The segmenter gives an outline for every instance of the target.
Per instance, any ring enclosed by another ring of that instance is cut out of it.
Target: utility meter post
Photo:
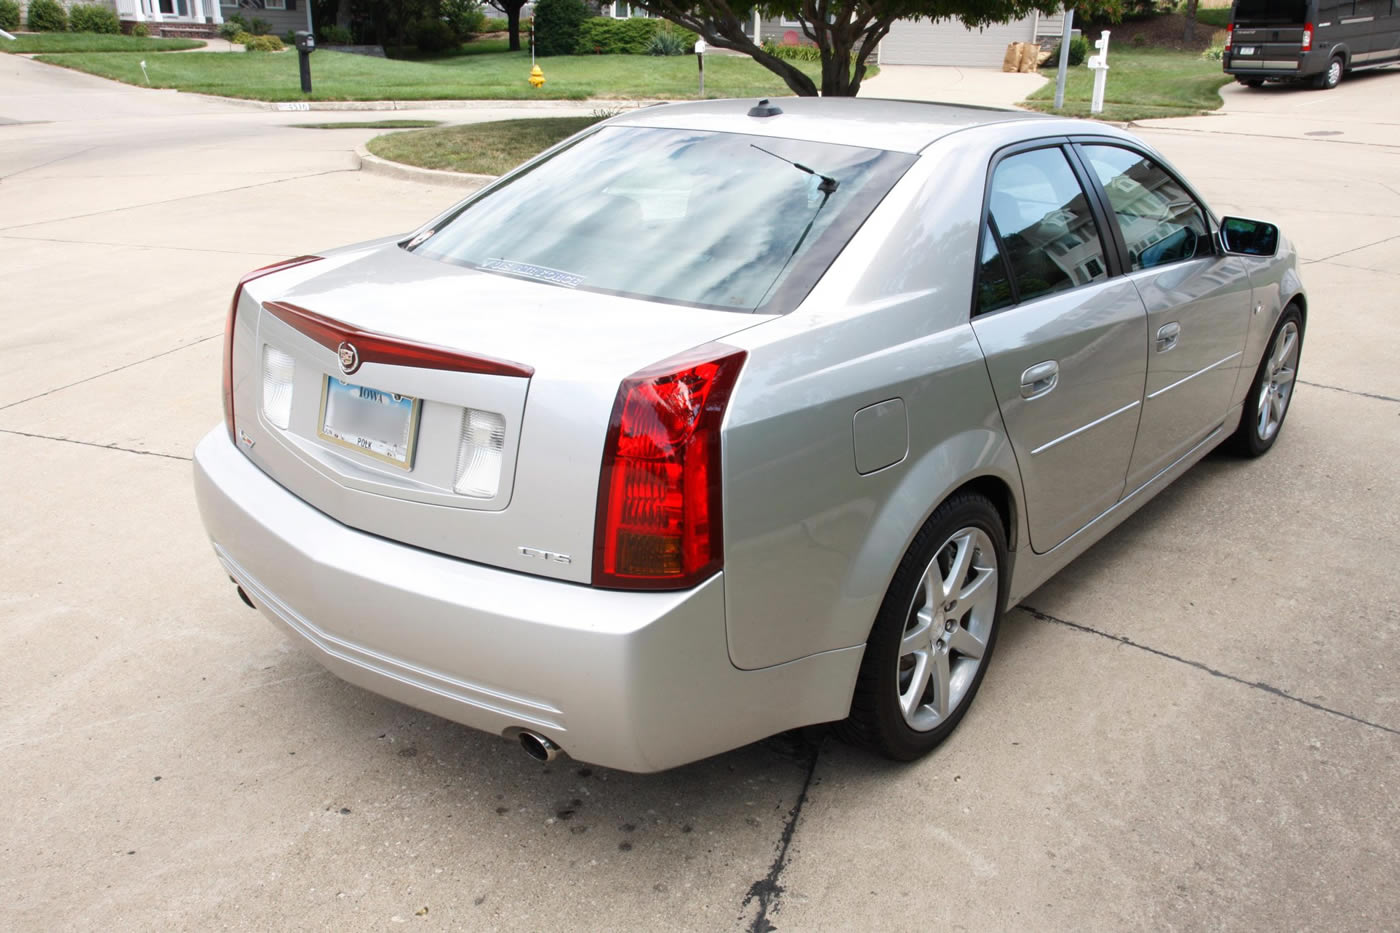
[[[314,35],[310,31],[303,30],[295,32],[295,45],[298,52],[301,87],[303,93],[312,93],[312,84],[309,57],[316,47]]]
[[[703,38],[698,38],[694,46],[694,50],[697,56],[699,71],[699,97],[704,98],[704,54],[707,49],[707,44]]]
[[[1109,69],[1107,62],[1107,56],[1110,34],[1109,30],[1104,30],[1094,44],[1099,53],[1091,57],[1087,63],[1089,68],[1094,71],[1091,105],[1091,113],[1101,113],[1103,109],[1106,78],[1106,74]]]

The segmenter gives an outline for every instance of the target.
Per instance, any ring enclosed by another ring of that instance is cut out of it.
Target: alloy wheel
[[[917,731],[928,731],[948,720],[965,698],[983,662],[995,618],[999,596],[997,554],[989,536],[978,527],[965,527],[952,535],[937,551],[923,574],[913,600],[899,648],[897,685],[900,710],[907,725]]]
[[[1296,378],[1300,346],[1298,325],[1290,320],[1280,331],[1276,337],[1265,367],[1264,378],[1258,397],[1256,415],[1256,427],[1259,439],[1267,442],[1276,434],[1282,423],[1288,407]]]

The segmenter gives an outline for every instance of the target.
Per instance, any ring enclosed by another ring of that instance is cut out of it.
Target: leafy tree
[[[757,3],[739,0],[636,0],[636,5],[700,35],[709,45],[743,52],[781,77],[797,95],[856,96],[876,49],[895,21],[903,19],[922,20],[957,19],[970,29],[1021,18],[1035,11],[1051,15],[1060,9],[1063,0],[780,0],[774,3]],[[821,87],[792,62],[764,50],[743,32],[756,7],[764,19],[780,17],[800,22],[802,34],[820,50]],[[1122,0],[1086,0],[1076,6],[1076,11],[1091,12],[1116,21],[1121,16]]]

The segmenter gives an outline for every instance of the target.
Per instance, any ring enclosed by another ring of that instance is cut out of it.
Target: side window
[[[1204,210],[1172,176],[1154,162],[1138,153],[1121,147],[1102,145],[1084,145],[1082,149],[1092,170],[1104,187],[1126,244],[1133,271],[1190,259],[1209,252],[1209,228]]]
[[[989,192],[990,227],[985,231],[979,283],[979,311],[993,310],[1015,301],[1023,301],[1106,278],[1107,271],[1102,240],[1085,195],[1063,152],[1056,147],[1015,154],[1001,161],[995,170]],[[1002,280],[993,277],[999,269]]]

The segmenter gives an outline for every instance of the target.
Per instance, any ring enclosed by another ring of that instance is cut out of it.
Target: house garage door
[[[938,65],[972,67],[1000,67],[1008,44],[1017,41],[1032,41],[1035,34],[1035,17],[1002,24],[992,24],[980,30],[969,30],[959,21],[928,22],[897,21],[881,44],[880,64]]]

